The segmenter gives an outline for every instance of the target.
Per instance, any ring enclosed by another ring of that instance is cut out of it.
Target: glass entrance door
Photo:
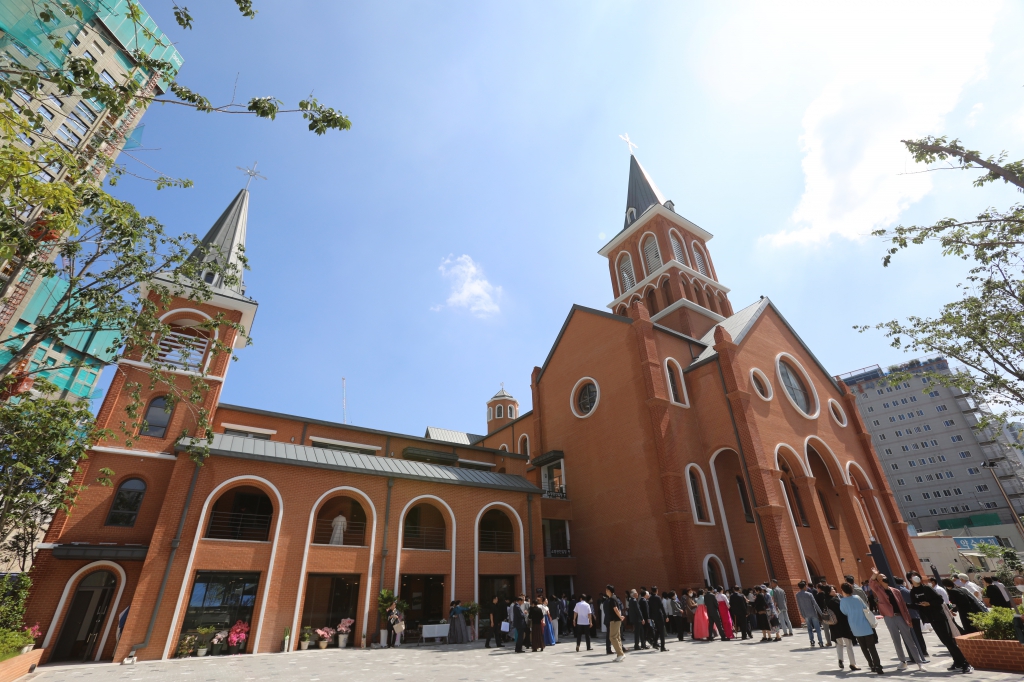
[[[260,573],[231,573],[202,571],[197,573],[182,627],[182,634],[195,633],[197,627],[208,626],[216,627],[218,631],[228,630],[239,620],[250,625],[249,640],[254,636],[252,619],[259,581]]]
[[[59,636],[51,661],[88,660],[95,656],[95,650],[116,584],[116,580],[113,574],[107,571],[98,571],[87,576],[80,584],[73,598]]]
[[[316,629],[328,626],[336,629],[342,619],[349,618],[357,621],[357,609],[359,596],[360,578],[359,574],[308,574],[301,626]],[[348,646],[354,646],[354,637],[349,637]],[[356,632],[356,625],[352,626],[352,632]]]

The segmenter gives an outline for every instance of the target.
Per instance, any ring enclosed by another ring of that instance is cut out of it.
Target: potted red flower
[[[235,654],[239,652],[240,648],[244,648],[245,642],[250,628],[248,624],[239,619],[230,629],[228,637],[228,654]]]

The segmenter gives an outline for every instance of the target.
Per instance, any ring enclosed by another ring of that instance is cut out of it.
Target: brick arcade
[[[167,388],[143,389],[148,425],[130,450],[113,440],[96,444],[78,477],[86,483],[104,466],[117,472],[113,487],[88,486],[70,514],[57,513],[36,558],[26,622],[40,622],[44,661],[173,657],[180,636],[204,624],[223,628],[241,619],[251,626],[245,652],[281,652],[287,627],[295,649],[299,629],[356,620],[348,645],[367,646],[377,638],[376,594],[392,588],[410,603],[409,626],[446,617],[450,599],[486,601],[495,593],[595,591],[607,583],[675,588],[708,584],[747,585],[775,576],[789,591],[801,579],[867,576],[873,562],[902,573],[918,566],[915,554],[851,393],[825,370],[767,297],[734,313],[728,288],[719,281],[707,246],[712,235],[680,215],[631,156],[624,227],[599,253],[608,258],[614,299],[605,311],[573,306],[545,361],[532,371],[530,412],[502,389],[488,402],[485,436],[430,427],[421,438],[218,402],[230,359],[206,350],[197,323],[220,314],[249,328],[258,306],[242,289],[213,282],[215,297],[205,304],[173,300],[163,315],[175,331],[162,345],[184,388],[199,368],[209,375],[203,401],[216,431],[208,459],[198,468],[176,439],[195,422],[190,408],[181,403],[169,415],[162,407]],[[98,415],[99,425],[115,429],[124,418],[130,382],[147,385],[145,364],[131,355],[122,360]],[[205,238],[231,259],[244,242],[249,192],[242,190]],[[174,334],[200,339],[199,349],[182,349]],[[221,341],[237,346],[234,328],[220,327]]]

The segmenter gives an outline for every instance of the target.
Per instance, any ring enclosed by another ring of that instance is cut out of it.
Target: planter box
[[[976,668],[990,670],[1024,674],[1024,646],[1015,640],[988,640],[983,638],[983,633],[978,632],[956,637],[957,644],[970,664]]]
[[[21,654],[0,663],[0,682],[12,682],[34,670],[38,664],[44,650],[40,648],[25,654]]]

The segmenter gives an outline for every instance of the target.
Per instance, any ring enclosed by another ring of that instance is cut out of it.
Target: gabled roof
[[[197,247],[187,259],[192,261],[217,262],[223,267],[234,264],[239,280],[237,284],[229,287],[224,285],[219,281],[211,287],[215,289],[230,290],[238,294],[244,294],[244,287],[241,280],[243,268],[239,258],[239,246],[244,250],[246,234],[249,192],[243,188],[232,201],[206,234],[202,241],[202,247]]]
[[[652,206],[656,204],[664,205],[666,200],[660,191],[635,156],[631,155],[630,160],[630,168],[627,191],[626,212],[623,229],[642,215]],[[630,216],[631,207],[635,212]]]
[[[472,445],[484,439],[485,436],[436,427],[432,427],[428,426],[424,437],[431,440],[442,441],[465,445]]]
[[[838,390],[838,385],[834,378],[822,364],[811,350],[774,304],[766,297],[762,297],[759,301],[739,311],[711,329],[702,337],[701,342],[707,344],[706,349],[692,362],[691,367],[709,360],[717,356],[717,351],[714,350],[714,332],[717,327],[723,327],[730,335],[735,344],[740,345],[747,334],[765,310],[771,308],[793,336],[808,354],[819,369]]]
[[[452,467],[396,458],[368,455],[302,445],[219,434],[215,434],[209,453],[216,455],[369,475],[427,481],[437,483],[534,493],[541,490],[521,476],[464,468]],[[176,444],[176,451],[184,451],[187,447],[187,438]]]
[[[625,317],[575,304],[574,303],[548,354],[544,362],[538,375],[537,381],[539,382],[563,336],[573,316],[578,312],[582,312],[606,318],[612,320],[628,324],[632,324],[632,318]]]

